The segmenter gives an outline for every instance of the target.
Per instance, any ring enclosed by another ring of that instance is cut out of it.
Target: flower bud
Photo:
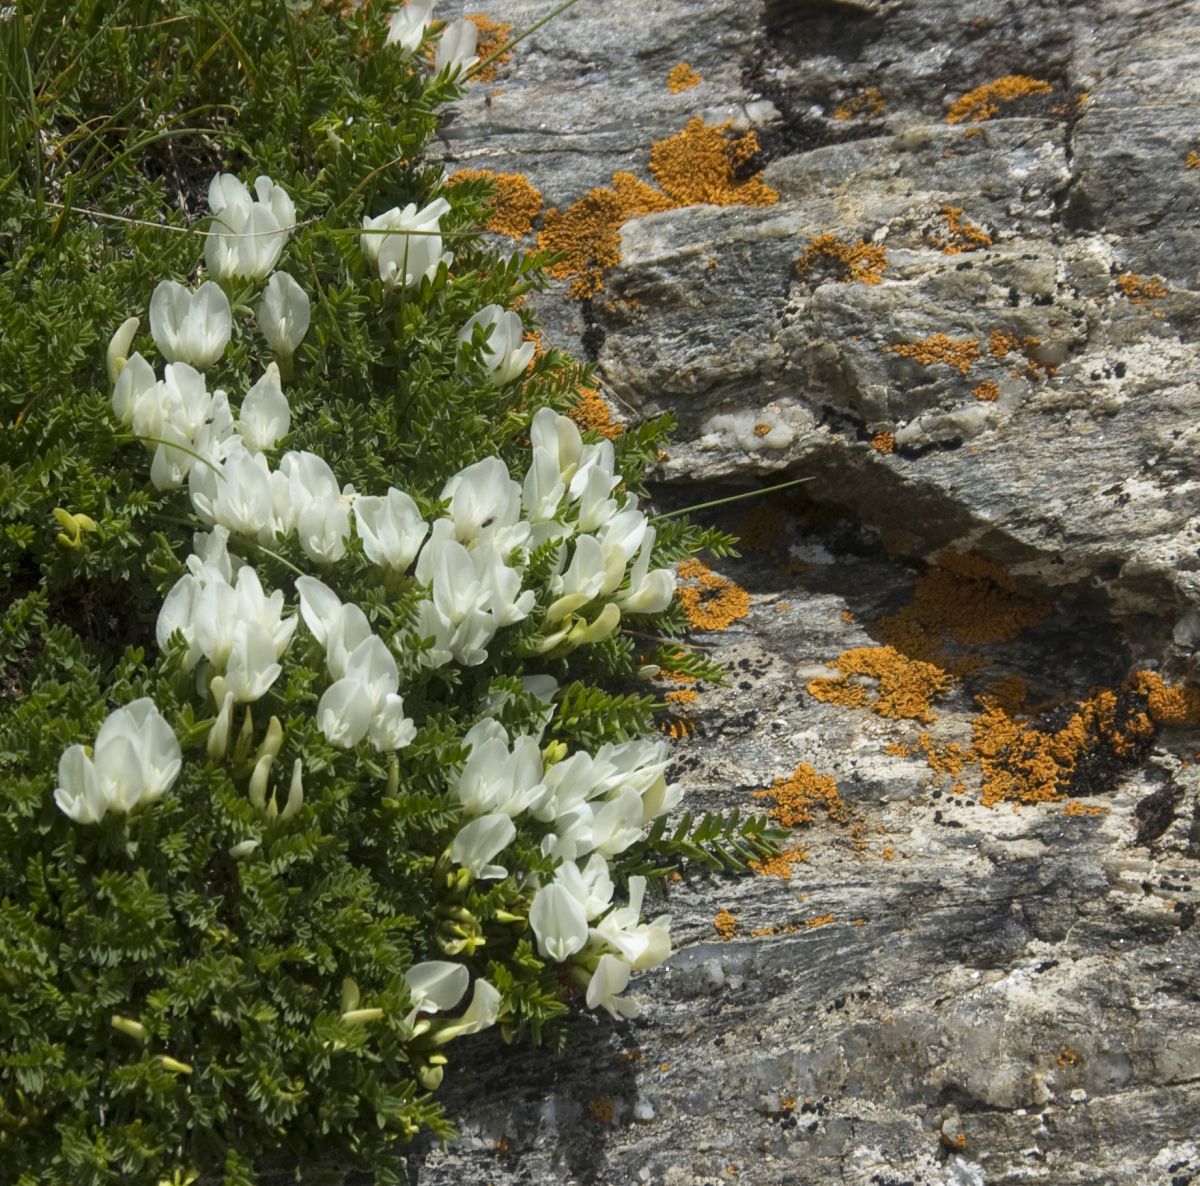
[[[247,705],[241,728],[234,746],[234,759],[236,763],[241,764],[247,760],[252,742],[254,726],[250,706]]]
[[[376,1007],[372,1008],[356,1009],[341,1013],[341,1020],[349,1024],[365,1024],[379,1020],[383,1017],[384,1013],[382,1008]]]
[[[221,707],[207,738],[207,754],[214,760],[223,759],[227,751],[229,734],[232,720],[234,701],[233,692],[225,690],[225,681],[220,675],[213,679],[210,688]]]
[[[106,361],[107,374],[110,384],[115,384],[127,360],[131,344],[140,324],[140,320],[134,316],[123,322],[113,335],[107,348]]]
[[[273,756],[269,754],[263,754],[256,762],[250,779],[248,793],[251,804],[260,811],[265,810],[266,806],[266,791],[270,768],[273,761]]]
[[[567,755],[568,750],[566,744],[560,741],[555,741],[547,744],[542,751],[543,764],[547,767],[554,765],[563,760]]]
[[[174,1073],[191,1075],[193,1072],[193,1066],[165,1055],[159,1055],[158,1060],[163,1068]]]
[[[292,777],[289,789],[287,800],[279,818],[284,821],[298,814],[303,804],[302,767],[301,759],[297,758],[294,762]]]
[[[229,855],[237,859],[241,858],[248,855],[257,849],[260,845],[260,841],[256,839],[251,839],[234,844],[229,850]]]
[[[440,1066],[423,1065],[417,1069],[417,1077],[424,1088],[429,1091],[436,1091],[442,1083],[444,1072],[444,1068]]]
[[[341,998],[341,1010],[343,1014],[357,1009],[360,999],[360,991],[354,978],[348,976],[343,979]]]
[[[149,1034],[145,1026],[135,1020],[114,1014],[111,1018],[111,1024],[113,1028],[144,1043],[148,1038]]]

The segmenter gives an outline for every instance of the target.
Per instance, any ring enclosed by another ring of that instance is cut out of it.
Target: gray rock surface
[[[581,305],[560,286],[538,302],[552,342],[594,356],[617,407],[676,415],[679,441],[662,467],[663,499],[683,505],[775,477],[811,477],[802,497],[774,503],[766,550],[721,567],[751,591],[751,613],[722,633],[695,637],[733,670],[731,689],[701,689],[677,763],[691,809],[763,808],[751,795],[805,763],[836,780],[846,819],[817,815],[795,835],[808,854],[790,878],[714,879],[693,870],[669,887],[677,954],[635,982],[644,1016],[622,1026],[580,1015],[561,1057],[481,1043],[443,1088],[463,1135],[450,1148],[414,1151],[414,1184],[834,1183],[951,1186],[1021,1182],[1177,1186],[1200,1182],[1200,968],[1194,916],[1200,882],[1200,732],[1167,728],[1127,749],[1089,749],[1069,784],[1078,815],[1063,801],[983,806],[979,757],[956,775],[935,770],[924,751],[976,742],[988,685],[1015,676],[1030,687],[1024,721],[1050,734],[1098,687],[1117,688],[1135,667],[1187,673],[1200,635],[1197,301],[1199,168],[1193,168],[1200,8],[1196,3],[900,0],[613,0],[575,8],[530,37],[493,83],[475,85],[443,132],[447,165],[522,172],[560,209],[624,169],[648,181],[649,146],[698,115],[758,129],[774,206],[677,208],[625,224],[619,263],[595,299]],[[949,687],[925,723],[818,700],[805,688],[845,651],[896,641],[895,613],[920,598],[919,575],[947,549],[987,558],[1048,607],[1040,624],[947,643]],[[813,239],[824,234],[884,249],[880,283],[841,282],[837,267],[794,268]],[[1030,75],[1053,89],[999,104],[988,121],[947,123],[955,99],[1004,75]],[[552,7],[544,0],[492,0],[488,14],[522,28]],[[948,336],[965,371],[892,349]],[[671,95],[666,71],[686,60],[704,79]],[[991,242],[954,237],[945,209],[956,209]],[[882,101],[844,120],[834,110],[874,87]],[[737,920],[728,941],[713,926],[722,908]]]

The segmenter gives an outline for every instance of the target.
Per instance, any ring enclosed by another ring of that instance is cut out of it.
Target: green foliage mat
[[[442,171],[422,162],[441,107],[469,85],[465,75],[429,69],[439,23],[415,53],[385,43],[389,25],[376,4],[227,0],[162,5],[144,0],[30,0],[0,18],[0,947],[0,1165],[17,1186],[208,1181],[252,1184],[261,1156],[371,1167],[379,1183],[398,1182],[400,1145],[421,1130],[450,1134],[434,1097],[450,1047],[476,1015],[418,1006],[406,973],[423,960],[452,960],[499,995],[489,1016],[506,1038],[558,1043],[563,1015],[623,939],[652,933],[617,903],[594,907],[587,945],[565,961],[550,959],[529,920],[532,899],[568,860],[554,817],[529,810],[503,854],[507,876],[473,875],[450,851],[469,814],[453,790],[470,752],[466,731],[489,715],[511,742],[536,737],[540,778],[573,755],[621,754],[654,726],[659,704],[641,679],[657,665],[716,680],[721,673],[674,642],[687,626],[678,608],[623,616],[620,631],[600,633],[597,601],[563,620],[578,633],[556,643],[547,616],[563,557],[552,540],[516,560],[535,609],[488,644],[486,663],[432,665],[413,629],[428,588],[409,573],[380,573],[356,538],[321,576],[393,650],[414,738],[397,751],[331,745],[316,719],[328,682],[324,649],[307,628],[297,630],[271,690],[223,722],[179,634],[160,652],[154,629],[164,597],[185,575],[199,521],[187,487],[156,489],[145,444],[114,414],[104,348],[126,317],[143,318],[131,347],[161,366],[144,315],[157,281],[195,285],[209,221],[205,195],[214,174],[267,175],[294,200],[297,224],[279,263],[311,297],[312,322],[283,379],[291,416],[287,449],[316,453],[357,493],[407,492],[426,521],[445,514],[446,479],[481,459],[499,457],[520,482],[529,464],[532,415],[571,407],[587,370],[552,348],[507,383],[489,377],[480,339],[460,344],[462,326],[486,305],[510,310],[546,282],[543,257],[499,252],[481,231],[492,192],[483,180],[454,184],[439,230],[453,261],[410,285],[389,286],[370,265],[360,238],[362,217],[446,195]],[[158,801],[79,824],[54,803],[59,758],[73,746],[92,747],[106,718],[146,697],[178,738],[183,772]],[[764,820],[708,818],[668,826],[661,814],[648,835],[607,854],[618,890],[683,858],[733,868],[772,849]],[[224,279],[234,331],[215,378],[237,403],[271,361],[254,328],[260,280]],[[293,530],[272,541],[233,539],[229,548],[295,609],[294,578],[315,568]],[[670,426],[661,421],[618,436],[613,457],[619,497],[634,497]],[[732,542],[674,517],[659,522],[655,566]],[[303,797],[282,810],[293,768],[303,773]],[[524,679],[553,678],[552,708]]]

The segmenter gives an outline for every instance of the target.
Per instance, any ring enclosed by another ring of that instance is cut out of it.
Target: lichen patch
[[[884,346],[883,350],[914,361],[923,366],[948,365],[965,376],[980,356],[979,340],[974,338],[954,339],[944,333],[938,332],[912,343],[902,343]]]
[[[508,42],[513,29],[511,24],[496,21],[482,13],[467,14],[466,19],[475,24],[478,31],[476,53],[481,62],[489,57]],[[511,50],[505,50],[474,76],[479,80],[486,82],[496,79],[497,68],[511,60]]]
[[[796,279],[830,279],[843,283],[858,282],[870,285],[882,284],[883,272],[887,269],[886,252],[882,246],[861,241],[845,242],[832,232],[827,232],[810,239],[803,253],[793,266],[793,273]]]
[[[1025,75],[1007,75],[975,88],[963,95],[950,106],[946,117],[948,124],[957,124],[965,122],[978,123],[989,119],[999,113],[1001,103],[1010,103],[1024,96],[1051,93],[1053,89],[1050,83]]]
[[[491,214],[486,225],[487,230],[518,239],[531,232],[533,221],[541,212],[543,204],[542,196],[523,173],[499,173],[484,169],[465,169],[455,172],[448,180],[448,184],[471,180],[489,180],[496,188],[491,204]]]
[[[667,76],[667,87],[670,93],[676,94],[699,85],[702,81],[702,76],[686,62],[681,62],[671,68]]]
[[[933,664],[914,659],[891,646],[856,648],[842,652],[831,664],[842,674],[837,678],[816,678],[807,684],[807,692],[816,699],[846,707],[866,707],[881,716],[893,719],[911,719],[926,723],[934,719],[932,704],[950,690],[952,680],[946,672]]]
[[[870,86],[859,93],[839,103],[832,112],[832,119],[840,121],[848,121],[860,118],[874,119],[883,116],[887,103],[878,87]]]
[[[680,583],[676,595],[692,628],[703,631],[723,631],[735,621],[749,615],[750,599],[746,590],[729,579],[714,572],[698,558],[682,561],[678,568]]]
[[[957,254],[975,251],[991,246],[993,242],[992,237],[980,227],[966,219],[962,207],[943,206],[939,215],[945,225],[944,230],[935,236],[935,243],[946,254]]]

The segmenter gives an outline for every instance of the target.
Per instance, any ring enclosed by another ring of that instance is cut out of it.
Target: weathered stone
[[[521,171],[560,209],[624,169],[650,183],[649,147],[699,114],[759,130],[774,206],[673,208],[621,228],[621,261],[589,303],[569,300],[563,284],[537,301],[551,342],[596,356],[605,389],[629,410],[675,414],[679,436],[660,472],[664,500],[701,501],[771,476],[813,479],[746,522],[750,558],[727,569],[752,592],[750,616],[698,641],[731,668],[730,689],[701,689],[676,766],[691,810],[765,810],[759,792],[804,764],[834,778],[846,817],[816,816],[793,833],[808,855],[782,877],[714,878],[691,868],[667,887],[677,953],[634,983],[644,1016],[622,1026],[581,1013],[562,1056],[478,1042],[454,1057],[443,1091],[464,1136],[446,1149],[414,1152],[414,1183],[833,1183],[958,1186],[1015,1181],[1175,1186],[1200,1179],[1197,903],[1200,898],[1200,732],[1166,728],[1077,749],[1065,799],[985,805],[986,702],[1003,677],[1029,685],[1011,720],[1066,744],[1071,715],[1104,687],[1129,716],[1145,704],[1122,685],[1132,669],[1162,662],[1186,669],[1200,640],[1197,293],[1200,140],[1194,139],[1198,12],[1191,4],[958,0],[676,0],[654,6],[614,0],[578,7],[531,36],[494,84],[475,85],[442,139],[448,166]],[[839,676],[839,656],[891,642],[945,668],[947,690],[922,721],[870,711],[881,680],[853,675],[857,708],[809,693]],[[929,637],[904,631],[904,607],[923,604],[919,574],[948,551],[987,558],[1006,572],[925,609]],[[963,95],[1006,75],[1035,80],[982,121],[946,122]],[[494,0],[488,13],[519,28],[545,13],[548,2]],[[844,283],[834,240],[887,264]],[[672,95],[665,76],[681,60],[703,75],[701,85]],[[1000,621],[1022,591],[1045,598],[1045,613]],[[737,929],[723,942],[712,921],[725,908]]]

